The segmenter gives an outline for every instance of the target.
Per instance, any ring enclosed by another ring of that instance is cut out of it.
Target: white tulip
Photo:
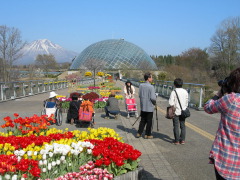
[[[17,150],[15,150],[14,153],[16,156],[19,156],[20,152]]]
[[[47,160],[44,160],[43,163],[45,165],[47,165]]]
[[[57,160],[56,163],[58,166],[60,164],[60,160]]]
[[[18,155],[22,156],[26,153],[25,152],[24,150],[20,150],[19,152],[20,154]]]
[[[65,156],[61,156],[60,160],[63,161],[65,160]]]
[[[32,156],[32,151],[28,151],[27,154],[28,156]]]
[[[83,151],[83,147],[79,147],[79,151],[82,152]]]
[[[20,159],[21,161],[21,156],[19,156],[17,158],[19,163]]]
[[[43,160],[46,160],[47,159],[46,154],[43,154],[42,157]]]
[[[54,161],[51,163],[53,167],[56,166],[56,162]]]
[[[12,176],[12,180],[17,180],[17,175],[16,174]]]
[[[46,168],[43,168],[42,171],[45,172],[46,172]]]
[[[12,177],[8,174],[5,174],[4,178],[5,176],[5,180],[6,178],[7,180],[11,178]]]
[[[70,164],[69,162],[69,166],[72,166],[71,162]]]
[[[38,154],[37,150],[36,152],[35,150],[33,154],[36,156]]]
[[[42,164],[43,166],[43,161],[41,159],[39,162],[40,167]]]
[[[92,149],[87,149],[87,153],[89,154],[92,154]]]
[[[48,170],[51,170],[52,167],[51,164],[48,164]]]
[[[53,155],[53,153],[51,152],[49,152],[49,157],[52,157]]]

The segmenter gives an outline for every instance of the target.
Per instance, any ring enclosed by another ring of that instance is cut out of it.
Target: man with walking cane
[[[151,73],[147,73],[144,75],[145,83],[140,84],[139,89],[139,93],[141,112],[140,117],[141,115],[141,120],[139,126],[138,132],[136,136],[137,138],[141,137],[145,127],[146,126],[145,134],[145,138],[147,139],[151,139],[153,138],[152,133],[152,125],[153,113],[155,108],[156,102],[156,97],[154,88],[151,84],[152,80],[153,81],[152,75]]]

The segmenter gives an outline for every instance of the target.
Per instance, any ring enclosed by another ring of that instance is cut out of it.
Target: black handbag
[[[190,112],[188,108],[187,108],[184,110],[182,110],[182,107],[177,93],[175,89],[175,92],[177,96],[178,101],[181,109],[181,117],[185,118],[183,119],[190,117]]]

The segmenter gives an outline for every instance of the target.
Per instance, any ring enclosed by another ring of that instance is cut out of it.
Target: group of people
[[[218,129],[210,153],[210,162],[214,164],[215,169],[216,179],[220,180],[229,179],[240,179],[240,67],[231,72],[228,78],[225,79],[221,88],[216,95],[205,104],[204,109],[208,114],[221,113],[221,117]],[[141,118],[136,136],[138,138],[142,136],[145,128],[145,139],[153,139],[152,133],[153,125],[152,121],[153,117],[153,113],[156,108],[156,101],[157,97],[153,86],[151,85],[153,78],[151,73],[147,73],[144,75],[145,83],[140,83],[139,92],[141,115],[140,113]],[[174,145],[185,144],[186,131],[185,124],[185,118],[181,114],[182,110],[185,110],[188,106],[188,92],[182,88],[183,84],[183,80],[179,78],[174,80],[174,85],[175,89],[171,92],[169,100],[169,105],[176,108],[174,117],[172,121],[173,123]],[[118,101],[115,97],[115,93],[111,92],[105,108],[106,116],[107,120],[109,118],[109,114],[114,114],[116,119],[120,111]],[[73,96],[70,105],[69,111],[70,115],[68,118],[71,124],[78,119],[78,112],[81,102],[81,97]],[[131,82],[127,81],[124,88],[125,98],[134,98],[135,93],[135,89]],[[45,104],[46,108],[50,108],[54,106],[59,106],[59,101],[55,98],[57,94],[51,91],[49,99]],[[179,131],[179,123],[180,125],[180,134]]]
[[[142,136],[145,127],[146,127],[145,134],[145,138],[147,139],[151,139],[153,138],[152,133],[152,125],[153,113],[156,108],[157,108],[156,103],[156,98],[157,98],[154,87],[151,84],[153,80],[152,74],[147,72],[144,76],[145,83],[140,84],[139,89],[139,93],[141,112],[141,119],[136,137],[138,138]],[[173,128],[174,136],[175,140],[173,142],[175,145],[180,144],[185,144],[185,138],[186,134],[185,125],[185,120],[186,119],[181,116],[181,109],[185,110],[188,106],[188,94],[186,90],[182,88],[183,83],[183,79],[178,78],[174,80],[175,91],[174,89],[171,94],[169,100],[170,105],[176,107],[175,116],[173,119]],[[179,123],[180,125],[181,132],[179,135]],[[181,103],[181,107],[178,101],[178,97]]]
[[[214,164],[216,179],[221,180],[229,179],[240,180],[240,68],[233,70],[230,74],[222,83],[221,87],[217,94],[204,105],[204,111],[210,114],[217,113],[221,113],[221,117],[215,139],[212,146],[209,157],[210,163]],[[149,139],[153,138],[152,133],[152,124],[153,112],[156,107],[156,99],[154,87],[150,85],[153,79],[151,73],[147,73],[143,76],[146,82],[141,84],[139,88],[139,94],[141,110],[141,120],[139,126],[138,132],[136,136],[137,138],[141,137],[146,125],[145,138]],[[176,108],[173,120],[173,127],[174,139],[173,144],[177,145],[180,144],[185,144],[186,131],[185,124],[185,118],[181,115],[183,110],[185,110],[188,106],[188,92],[182,88],[183,80],[178,78],[174,80],[174,88],[176,89],[171,92],[169,100],[169,105]],[[179,135],[179,123],[181,131]]]

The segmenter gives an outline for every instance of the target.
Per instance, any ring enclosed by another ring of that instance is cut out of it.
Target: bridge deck
[[[96,113],[95,120],[96,123],[95,128],[102,127],[107,127],[112,128],[123,137],[125,142],[130,144],[142,152],[141,161],[141,165],[144,169],[143,179],[149,180],[154,179],[159,179],[170,180],[175,179],[198,180],[208,180],[215,179],[213,166],[208,164],[208,156],[215,133],[216,132],[219,120],[219,115],[209,115],[202,111],[198,111],[191,109],[191,117],[186,120],[187,131],[186,138],[186,145],[174,145],[171,143],[173,139],[172,124],[171,120],[165,119],[165,110],[167,106],[167,100],[160,97],[157,100],[158,109],[157,114],[158,114],[159,132],[157,131],[156,114],[154,111],[154,124],[153,133],[154,139],[135,138],[138,129],[139,121],[133,126],[132,125],[136,120],[133,116],[129,119],[125,118],[127,116],[124,103],[120,103],[121,116],[117,121],[113,118],[108,120],[104,119],[104,113]],[[21,117],[30,116],[37,113],[39,116],[42,108],[42,101],[48,97],[49,93],[45,93],[11,101],[0,103],[0,119],[6,116],[10,116],[14,113],[19,113]],[[57,128],[73,130],[79,128],[74,125],[67,124],[63,121],[63,125]],[[68,96],[70,92],[67,89],[55,91],[59,94]],[[121,87],[125,84],[118,80],[116,85]],[[66,112],[62,115],[66,120]],[[136,97],[138,105],[140,98]],[[140,111],[139,105],[137,110]],[[0,120],[0,124],[4,123]],[[138,92],[137,87],[136,90]]]

